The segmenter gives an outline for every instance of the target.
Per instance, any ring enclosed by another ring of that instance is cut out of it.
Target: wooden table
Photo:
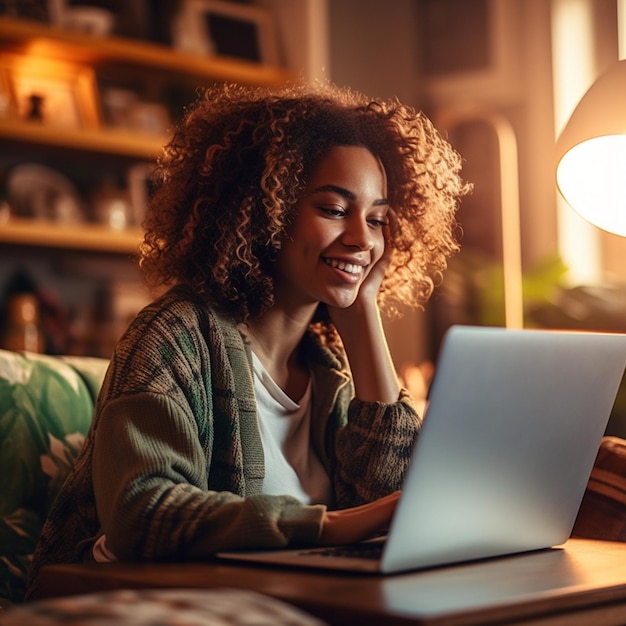
[[[224,587],[254,590],[285,601],[316,615],[330,624],[391,626],[412,624],[447,625],[522,623],[602,626],[612,624],[623,626],[626,622],[626,544],[572,539],[561,547],[525,554],[390,576],[343,574],[228,563],[92,564],[49,566],[42,570],[42,589],[45,597],[123,588],[211,588]]]

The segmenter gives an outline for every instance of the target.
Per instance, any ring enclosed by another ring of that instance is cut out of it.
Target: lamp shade
[[[626,59],[616,63],[593,84],[583,97],[575,109],[557,141],[557,186],[567,202],[588,221],[606,231],[626,236]]]

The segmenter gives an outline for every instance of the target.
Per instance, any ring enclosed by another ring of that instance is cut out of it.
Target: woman
[[[380,308],[397,311],[398,305],[423,305],[456,247],[454,214],[459,199],[468,189],[459,176],[460,159],[421,113],[394,101],[371,101],[347,89],[291,87],[275,93],[232,86],[208,88],[188,112],[159,162],[139,262],[149,284],[166,292],[137,316],[115,350],[96,408],[91,431],[45,527],[35,559],[30,595],[35,596],[38,567],[55,562],[205,558],[219,550],[254,547],[277,548],[300,543],[336,544],[365,538],[389,522],[421,422],[406,391],[399,386],[381,323]]]

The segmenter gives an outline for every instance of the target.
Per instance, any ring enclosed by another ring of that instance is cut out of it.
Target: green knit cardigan
[[[121,561],[204,559],[221,549],[252,547],[276,548],[317,541],[326,506],[303,504],[293,497],[263,495],[264,460],[256,410],[250,350],[233,321],[206,307],[187,290],[178,286],[140,312],[118,344],[109,366],[85,444],[47,519],[34,558],[27,597],[37,597],[37,577],[41,565],[89,560],[94,541],[105,532],[108,546]],[[344,353],[330,350],[312,329],[304,339],[313,379],[312,442],[332,481],[335,509],[358,505],[400,489],[421,422],[404,390],[395,404],[363,402],[355,398]]]

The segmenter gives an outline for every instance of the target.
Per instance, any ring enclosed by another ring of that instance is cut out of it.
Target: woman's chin
[[[334,297],[330,297],[321,301],[329,307],[339,309],[346,309],[350,307],[355,302],[357,295],[356,290],[354,293],[346,294],[335,295]]]

